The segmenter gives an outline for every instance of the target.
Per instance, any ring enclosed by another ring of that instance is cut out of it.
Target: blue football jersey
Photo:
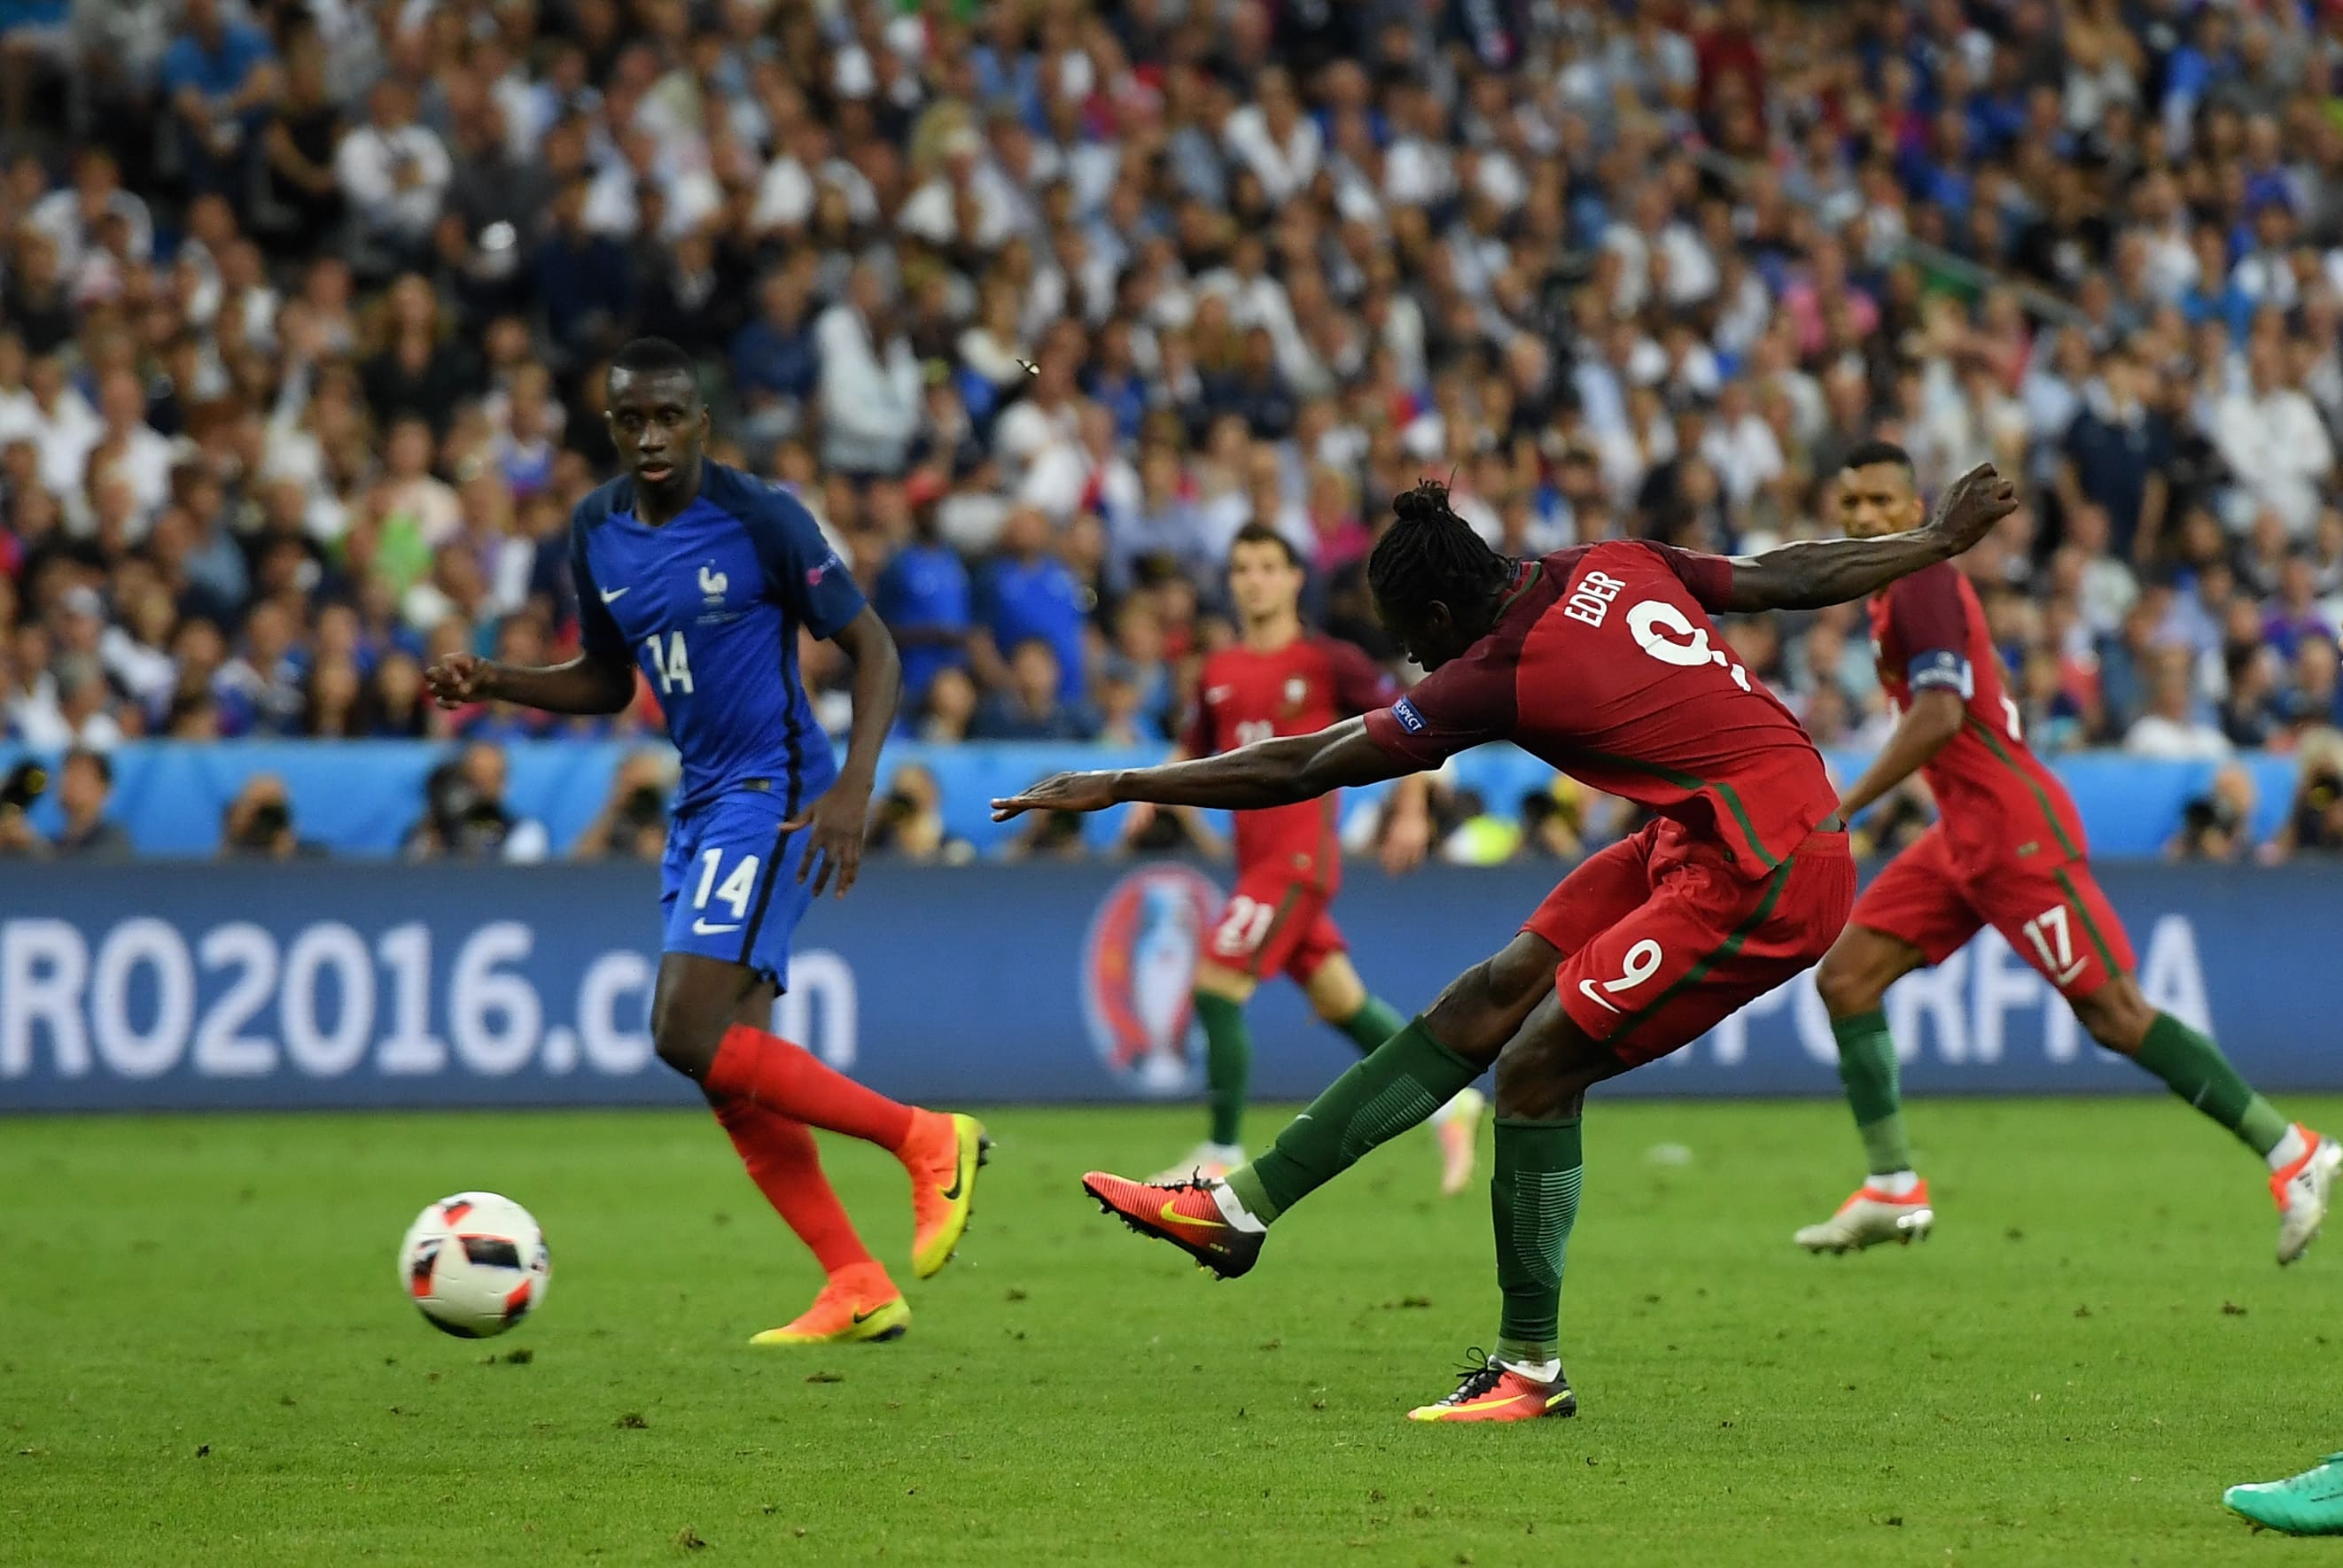
[[[676,807],[686,811],[731,789],[770,789],[791,815],[830,786],[838,773],[833,751],[807,699],[798,667],[798,630],[830,638],[859,615],[866,601],[850,572],[797,498],[737,469],[708,461],[698,498],[676,518],[655,528],[639,519],[633,481],[624,477],[600,487],[578,506],[571,524],[571,551],[585,647],[598,657],[631,658],[649,678],[681,757],[682,775]]]

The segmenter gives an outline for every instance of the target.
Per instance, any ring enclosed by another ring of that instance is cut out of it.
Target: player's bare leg
[[[1329,954],[1309,975],[1303,988],[1316,1014],[1324,1021],[1345,1033],[1363,1052],[1370,1052],[1405,1027],[1406,1020],[1387,1003],[1369,992],[1346,953]],[[1469,1088],[1459,1091],[1432,1121],[1441,1161],[1441,1195],[1454,1196],[1472,1181],[1476,1160],[1478,1131],[1487,1101],[1477,1089]]]
[[[2227,1129],[2263,1158],[2269,1170],[2269,1187],[2281,1218],[2276,1257],[2282,1265],[2298,1260],[2319,1231],[2343,1159],[2343,1143],[2288,1120],[2247,1083],[2209,1037],[2148,1003],[2132,976],[2121,973],[2085,996],[2069,999],[2077,1019],[2098,1044],[2130,1058],[2167,1084],[2174,1093]]]
[[[897,1155],[911,1179],[914,1212],[914,1271],[922,1279],[939,1271],[956,1247],[972,1209],[974,1179],[989,1144],[974,1118],[932,1112],[890,1100],[821,1064],[810,1052],[769,1032],[770,990],[749,967],[696,954],[671,952],[663,956],[652,1012],[653,1042],[661,1059],[699,1083],[714,1105],[739,1103],[776,1121],[807,1124],[869,1141]],[[809,1180],[829,1192],[816,1162]],[[763,1000],[764,1011],[753,1010],[752,994]]]
[[[1249,1096],[1251,1042],[1243,1011],[1258,985],[1253,974],[1208,959],[1200,960],[1192,984],[1192,1004],[1205,1034],[1207,1090],[1210,1123],[1206,1139],[1151,1180],[1166,1184],[1182,1180],[1218,1181],[1244,1161],[1241,1128]]]
[[[1587,1035],[1550,994],[1503,1049],[1496,1062],[1496,1165],[1490,1190],[1502,1312],[1495,1352],[1464,1369],[1455,1391],[1410,1412],[1410,1419],[1426,1422],[1513,1421],[1574,1414],[1577,1406],[1559,1358],[1559,1307],[1565,1251],[1577,1211],[1583,1171],[1582,1120],[1585,1091],[1625,1069],[1616,1054]]]
[[[1254,1265],[1270,1224],[1282,1212],[1389,1139],[1427,1120],[1482,1074],[1541,1000],[1551,994],[1558,952],[1551,943],[1525,930],[1495,957],[1473,967],[1450,984],[1432,1008],[1343,1074],[1282,1131],[1270,1151],[1220,1182],[1146,1183],[1094,1171],[1084,1177],[1084,1189],[1133,1230],[1173,1243],[1222,1278],[1234,1278]]]
[[[1936,1220],[1926,1183],[1914,1171],[1901,1108],[1898,1062],[1883,1007],[1884,994],[1896,980],[1926,962],[1921,950],[1892,935],[1850,923],[1815,968],[1816,984],[1830,1016],[1839,1054],[1839,1072],[1866,1152],[1868,1176],[1827,1221],[1799,1229],[1794,1240],[1810,1251],[1845,1252],[1890,1241],[1906,1243],[1927,1236]]]

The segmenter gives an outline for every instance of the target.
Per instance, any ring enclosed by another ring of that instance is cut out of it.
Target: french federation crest
[[[1223,898],[1211,880],[1185,864],[1163,863],[1135,869],[1111,887],[1094,915],[1083,947],[1081,980],[1084,1012],[1094,1050],[1104,1065],[1136,1092],[1151,1096],[1172,1096],[1194,1091],[1203,1055],[1189,995],[1203,935]]]

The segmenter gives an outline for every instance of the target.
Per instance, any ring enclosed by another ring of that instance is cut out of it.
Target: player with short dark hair
[[[1283,973],[1302,987],[1316,1014],[1367,1052],[1403,1030],[1406,1019],[1365,989],[1329,909],[1342,876],[1337,795],[1236,815],[1237,886],[1205,940],[1192,980],[1192,1003],[1206,1036],[1210,1122],[1207,1139],[1161,1178],[1220,1179],[1245,1161],[1241,1137],[1249,1084],[1251,1044],[1242,1010],[1263,977]],[[1172,760],[1213,755],[1255,740],[1312,732],[1348,717],[1386,706],[1399,696],[1398,684],[1354,645],[1310,632],[1299,614],[1305,573],[1301,557],[1282,533],[1256,522],[1236,533],[1227,559],[1227,581],[1240,625],[1239,641],[1211,655],[1202,666],[1195,708]],[[1430,833],[1423,781],[1411,777],[1395,786],[1384,843],[1386,869],[1403,870],[1421,859]],[[1483,1097],[1463,1090],[1438,1120],[1444,1193],[1459,1191],[1471,1176]],[[1151,808],[1135,808],[1131,830],[1143,830]]]
[[[900,1291],[863,1246],[822,1172],[809,1125],[865,1139],[892,1151],[910,1173],[915,1221],[913,1271],[924,1278],[943,1267],[965,1228],[986,1143],[975,1120],[900,1105],[828,1069],[809,1051],[767,1032],[797,923],[830,881],[840,897],[855,883],[877,761],[900,696],[900,659],[888,632],[801,503],[787,493],[702,456],[710,421],[691,358],[672,342],[641,338],[621,348],[608,371],[607,423],[625,471],[579,503],[569,538],[584,646],[577,657],[554,668],[519,668],[453,654],[427,672],[432,693],[446,706],[499,699],[562,713],[617,713],[635,698],[638,667],[651,684],[683,764],[662,869],[665,937],[650,1023],[658,1054],[700,1086],[759,1188],[829,1273],[829,1282],[804,1315],[751,1342],[789,1345],[896,1338],[910,1315]],[[853,659],[852,727],[842,767],[811,711],[798,668],[799,629],[835,642]]]
[[[1883,538],[1794,544],[1758,557],[1727,559],[1644,541],[1605,541],[1520,561],[1490,551],[1430,482],[1396,499],[1398,518],[1377,546],[1368,572],[1382,618],[1429,676],[1391,707],[1309,735],[1261,741],[1218,758],[1139,770],[1059,775],[994,806],[1001,819],[1032,809],[1092,810],[1124,800],[1255,809],[1434,767],[1472,745],[1506,739],[1560,769],[1655,812],[1654,823],[1575,868],[1501,952],[1456,979],[1426,1012],[1336,1081],[1256,1160],[1220,1182],[1148,1184],[1092,1171],[1084,1187],[1135,1230],[1172,1242],[1224,1278],[1250,1270],[1274,1220],[1383,1141],[1422,1121],[1493,1063],[1496,1070],[1496,1167],[1491,1188],[1502,1312],[1497,1346],[1446,1398],[1410,1412],[1422,1421],[1513,1421],[1575,1411],[1559,1354],[1560,1282],[1580,1191],[1582,1099],[1591,1085],[1671,1052],[1815,961],[1842,927],[1855,894],[1855,872],[1820,754],[1793,717],[1731,654],[1709,612],[1810,608],[1849,600],[1966,548],[2016,505],[2011,488],[1984,466],[1956,485],[1926,528]]]
[[[1852,818],[1917,770],[1929,785],[1940,819],[1872,881],[1815,975],[1838,1043],[1841,1073],[1868,1159],[1869,1176],[1829,1220],[1796,1231],[1799,1246],[1836,1252],[1926,1234],[1936,1220],[1926,1183],[1915,1172],[1901,1111],[1897,1057],[1882,1004],[1887,987],[1912,969],[1941,962],[1988,924],[2058,991],[2096,1041],[2131,1059],[2266,1159],[2281,1221],[2277,1258],[2289,1263],[2308,1246],[2324,1217],[2343,1145],[2288,1120],[2247,1083],[2207,1035],[2147,1002],[2134,977],[2134,953],[2123,926],[2092,874],[2081,818],[2057,777],[2027,749],[1978,597],[1964,573],[1944,562],[1899,579],[1868,602],[1881,681],[1903,713],[1893,736],[1840,802]],[[1885,539],[1918,527],[1924,515],[1909,458],[1898,446],[1874,440],[1851,451],[1837,476],[1837,515],[1850,538]]]

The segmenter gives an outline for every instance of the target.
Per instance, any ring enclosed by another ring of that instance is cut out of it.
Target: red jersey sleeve
[[[1516,706],[1513,658],[1493,648],[1489,638],[1472,653],[1442,668],[1389,706],[1365,715],[1367,736],[1387,754],[1422,769],[1436,767],[1452,756],[1489,741],[1505,739],[1513,727]]]
[[[1212,755],[1218,750],[1213,742],[1212,718],[1204,695],[1211,684],[1211,668],[1208,660],[1193,691],[1190,694],[1188,705],[1177,739],[1178,746],[1188,757],[1200,758]]]
[[[1903,673],[1912,692],[1932,688],[1949,689],[1966,700],[1974,693],[1974,672],[1968,654],[1968,623],[1959,591],[1957,568],[1940,562],[1892,585],[1888,598],[1888,649],[1903,660]]]
[[[1733,566],[1726,558],[1685,549],[1656,541],[1638,541],[1659,557],[1663,563],[1683,582],[1696,602],[1705,610],[1719,611],[1728,608],[1733,588]]]
[[[1330,669],[1335,707],[1342,717],[1353,716],[1390,706],[1403,695],[1397,680],[1353,644],[1327,638],[1321,644]]]

